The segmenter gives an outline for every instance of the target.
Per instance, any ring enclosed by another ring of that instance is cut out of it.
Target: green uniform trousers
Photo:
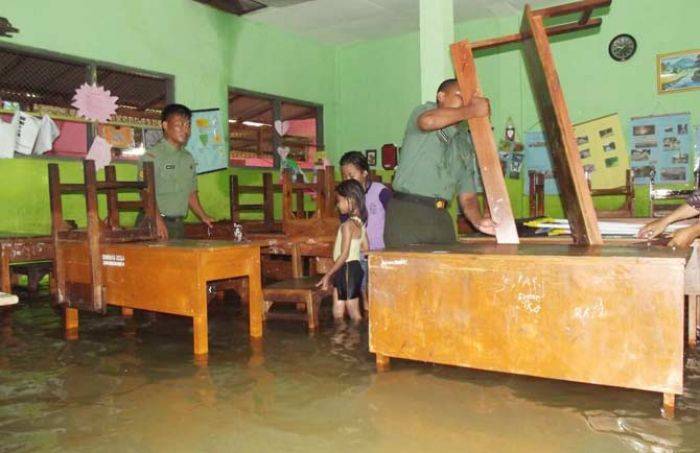
[[[456,236],[452,218],[446,210],[415,202],[393,198],[387,207],[384,236],[386,247],[400,247],[411,244],[447,244],[456,242]]]

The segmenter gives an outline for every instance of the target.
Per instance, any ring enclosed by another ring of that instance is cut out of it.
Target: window
[[[303,167],[309,168],[314,165],[318,151],[323,151],[323,107],[317,104],[235,89],[230,89],[229,94],[229,129],[232,165],[278,167],[279,154],[275,151],[281,147],[288,157],[296,161]],[[280,130],[276,130],[275,123]]]
[[[160,122],[160,110],[172,99],[173,87],[173,77],[119,67],[104,63],[95,62],[3,45],[0,49],[0,97],[2,101],[0,117],[9,122],[16,108],[38,117],[48,113],[60,130],[60,134],[53,144],[53,148],[46,155],[84,158],[95,135],[103,136],[112,146],[113,159],[136,159],[149,146],[161,137]],[[102,85],[118,98],[118,109],[111,121],[103,124],[94,124],[76,116],[76,111],[71,105],[76,88],[87,82]]]

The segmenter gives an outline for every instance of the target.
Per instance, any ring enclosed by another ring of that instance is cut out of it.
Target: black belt
[[[399,200],[407,201],[435,208],[436,209],[446,209],[448,206],[448,201],[444,199],[440,198],[436,198],[400,192],[394,192],[393,197]]]
[[[169,216],[161,214],[161,216],[164,220],[171,221],[176,221],[183,220],[184,218],[184,216]]]

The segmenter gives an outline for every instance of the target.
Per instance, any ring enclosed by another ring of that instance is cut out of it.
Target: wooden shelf
[[[128,127],[146,129],[158,129],[158,126],[143,124],[116,121],[100,122],[93,122],[83,118],[65,115],[61,115],[47,114],[51,119],[61,121],[68,121],[87,124],[91,124],[95,123],[97,124],[124,127]],[[0,114],[7,114],[14,115],[15,111],[14,110],[0,109]],[[39,112],[24,112],[36,117],[43,117],[44,114]]]

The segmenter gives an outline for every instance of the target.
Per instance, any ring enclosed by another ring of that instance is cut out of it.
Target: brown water
[[[262,348],[249,343],[245,318],[233,304],[214,306],[210,313],[210,353],[208,367],[196,366],[191,355],[191,333],[188,319],[160,316],[155,322],[139,317],[129,322],[116,315],[106,317],[82,315],[79,341],[64,341],[60,320],[46,300],[23,301],[11,310],[0,333],[0,451],[57,450],[86,451],[392,451],[547,452],[696,451],[700,443],[700,355],[690,354],[686,361],[686,389],[673,422],[660,417],[660,396],[655,394],[393,360],[391,372],[377,374],[367,347],[367,328],[338,328],[326,320],[319,334],[309,336],[300,322],[268,322]]]

